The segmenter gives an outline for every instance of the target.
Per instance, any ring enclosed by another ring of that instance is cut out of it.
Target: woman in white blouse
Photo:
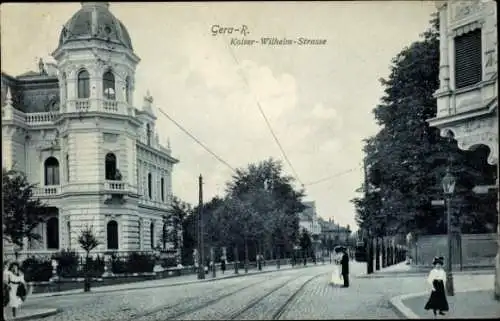
[[[8,304],[12,309],[12,313],[13,317],[16,317],[16,311],[20,306],[26,298],[27,290],[26,281],[25,283],[24,274],[20,270],[18,262],[12,262],[9,266],[8,270],[4,272],[4,277],[6,277],[6,281],[9,288],[9,297]]]
[[[425,306],[425,310],[433,310],[435,316],[438,310],[440,315],[445,315],[444,312],[449,310],[449,306],[447,300],[445,290],[446,278],[446,274],[442,267],[444,261],[443,257],[436,257],[433,262],[434,268],[430,272],[427,281],[431,288],[431,294]]]

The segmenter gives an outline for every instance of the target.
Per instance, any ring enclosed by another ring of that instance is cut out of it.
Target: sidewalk
[[[483,274],[463,273],[457,274],[454,279],[455,296],[447,296],[450,310],[445,316],[436,316],[439,318],[496,318],[500,317],[500,302],[493,299],[493,292],[494,272],[487,274]],[[397,296],[390,299],[390,303],[395,310],[404,317],[409,319],[434,318],[432,311],[426,311],[424,307],[430,295],[430,291],[422,292],[423,287],[419,287],[415,292],[416,288],[407,290],[415,293],[411,293]]]
[[[407,264],[404,261],[399,263],[385,268],[381,268],[378,272],[374,267],[374,272],[371,274],[367,274],[365,270],[362,274],[355,276],[361,278],[368,278],[391,277],[398,276],[402,277],[407,276],[423,276],[429,273],[432,267],[430,266],[418,266]],[[460,271],[454,267],[453,274],[462,275],[462,274],[469,275],[479,275],[490,274],[494,272],[493,268],[487,268],[480,266],[475,267],[471,266]]]
[[[205,275],[205,279],[201,280],[197,280],[197,275],[189,275],[137,282],[95,287],[93,286],[90,293],[100,293],[124,291],[148,288],[162,287],[177,286],[203,282],[209,282],[217,280],[245,276],[257,274],[273,272],[292,269],[292,265],[281,265],[280,270],[277,270],[276,265],[269,266],[269,265],[262,268],[262,272],[255,269],[249,269],[248,273],[245,273],[244,269],[239,269],[239,274],[234,274],[234,270],[226,270],[225,274],[222,274],[221,271],[217,271],[216,278],[213,278],[211,273]],[[84,294],[82,284],[82,289],[72,290],[57,292],[34,294],[29,297],[34,299],[39,298],[77,294]],[[322,266],[319,262],[317,265],[312,264],[308,264],[307,267]],[[303,265],[299,265],[293,269],[303,268]]]
[[[31,308],[25,309],[21,306],[22,307],[18,310],[17,315],[15,318],[12,317],[12,313],[10,308],[4,308],[4,319],[7,320],[17,320],[15,321],[22,320],[39,319],[52,315],[57,314],[59,311],[56,309],[48,309],[50,308],[42,309],[35,309]]]
[[[463,319],[476,318],[500,318],[500,302],[493,299],[493,289],[484,289],[480,290],[476,289],[471,291],[456,292],[454,296],[448,296],[448,300],[450,311],[444,316],[438,315],[438,318],[459,318]],[[434,318],[432,311],[426,311],[424,307],[429,297],[429,293],[415,293],[402,296],[391,299],[391,304],[405,317],[411,319]]]

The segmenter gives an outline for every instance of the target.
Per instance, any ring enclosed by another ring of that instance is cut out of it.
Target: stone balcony
[[[109,193],[116,194],[123,194],[128,191],[128,185],[126,182],[113,180],[106,180],[104,184],[104,190]]]
[[[122,102],[114,100],[101,99],[97,98],[91,98],[89,99],[80,99],[69,101],[68,102],[64,110],[69,113],[74,112],[80,113],[93,112],[101,112],[124,115],[134,116],[135,114],[134,109],[129,104]]]
[[[35,188],[33,190],[33,196],[36,197],[43,198],[48,197],[52,197],[57,196],[61,194],[61,186],[57,185],[53,185],[55,186],[47,186]]]

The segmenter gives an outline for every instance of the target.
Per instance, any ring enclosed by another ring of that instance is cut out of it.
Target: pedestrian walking
[[[6,305],[4,300],[4,305],[8,306],[12,308],[12,315],[15,319],[17,310],[22,304],[25,301],[27,293],[27,288],[23,273],[20,270],[19,263],[15,262],[11,262],[9,266],[7,271],[4,271],[4,277],[6,277],[7,288],[4,285],[4,292],[8,288],[8,300]]]
[[[446,275],[444,269],[442,268],[444,261],[443,257],[434,257],[433,264],[434,268],[430,272],[427,281],[431,287],[431,293],[429,298],[425,306],[425,310],[433,310],[435,317],[437,312],[441,315],[445,315],[444,312],[449,310],[449,306],[447,300],[445,290]]]
[[[223,275],[226,269],[226,259],[224,255],[221,259],[221,269]]]
[[[346,288],[349,287],[349,261],[350,261],[347,253],[347,249],[344,247],[343,246],[342,251],[343,253],[341,261],[341,269],[343,281],[344,285],[342,286]]]

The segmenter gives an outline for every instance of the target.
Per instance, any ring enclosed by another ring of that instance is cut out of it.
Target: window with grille
[[[477,29],[462,35],[455,38],[455,85],[456,89],[462,88],[476,84],[482,80],[482,59],[481,36],[481,29]]]

